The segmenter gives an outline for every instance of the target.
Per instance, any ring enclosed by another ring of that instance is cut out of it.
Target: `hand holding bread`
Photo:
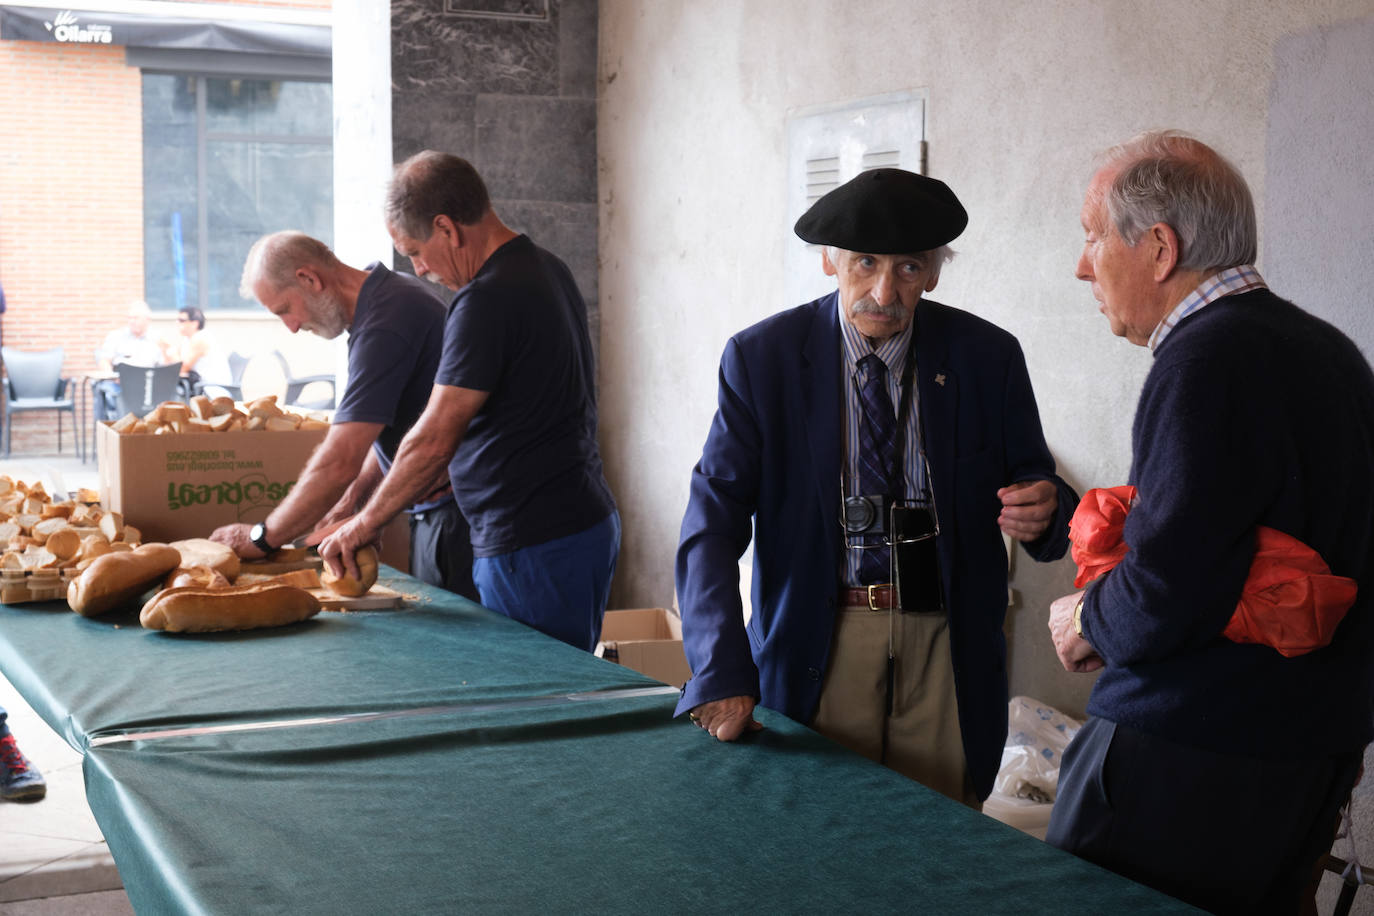
[[[354,577],[345,570],[342,575],[335,575],[327,563],[322,570],[320,578],[324,586],[336,594],[345,597],[358,597],[367,593],[377,581],[379,562],[378,552],[374,546],[369,545],[361,548],[356,552],[354,557],[358,570],[358,576]]]

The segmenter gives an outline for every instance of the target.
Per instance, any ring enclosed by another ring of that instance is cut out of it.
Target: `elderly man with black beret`
[[[940,181],[896,168],[865,171],[817,201],[794,227],[801,239],[820,246],[823,271],[837,280],[837,292],[767,319],[737,334],[728,342],[720,366],[718,408],[692,479],[676,568],[686,652],[693,671],[677,709],[722,742],[761,728],[752,715],[756,703],[781,712],[845,745],[974,808],[991,792],[1007,728],[1006,650],[1002,629],[1007,602],[1005,532],[1039,561],[1061,558],[1077,494],[1055,474],[1020,347],[1011,335],[978,317],[926,299],[968,217],[955,195]],[[753,613],[746,626],[738,585],[738,561],[754,540]]]

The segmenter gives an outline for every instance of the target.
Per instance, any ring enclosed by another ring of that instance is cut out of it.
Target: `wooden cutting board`
[[[374,585],[367,594],[357,597],[342,597],[324,588],[308,590],[318,598],[324,610],[332,611],[380,610],[404,607],[404,600],[400,593],[380,585]]]
[[[324,610],[334,610],[339,611],[392,609],[404,606],[404,600],[400,593],[379,584],[373,586],[366,595],[355,597],[346,597],[338,595],[324,587],[306,590],[318,598]],[[285,562],[265,560],[242,561],[240,574],[235,581],[239,584],[246,584],[302,569],[322,570],[323,564],[318,556],[313,555],[302,560]]]

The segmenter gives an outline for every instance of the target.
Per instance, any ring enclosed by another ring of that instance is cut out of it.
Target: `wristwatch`
[[[1082,637],[1083,635],[1082,622],[1081,618],[1086,594],[1086,590],[1083,595],[1078,600],[1073,610],[1073,628],[1076,635]]]
[[[265,554],[269,554],[277,549],[268,542],[265,524],[260,522],[251,527],[249,533],[249,538],[253,545]]]

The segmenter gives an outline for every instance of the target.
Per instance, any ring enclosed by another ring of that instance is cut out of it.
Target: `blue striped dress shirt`
[[[874,348],[849,322],[842,303],[837,298],[842,339],[843,374],[845,391],[844,428],[845,459],[842,484],[842,496],[867,495],[858,493],[859,465],[859,426],[862,410],[859,393],[864,378],[858,362],[870,353],[876,353],[888,367],[888,388],[894,411],[900,411],[902,377],[910,346],[913,325]],[[919,399],[914,372],[910,404],[903,434],[903,495],[907,500],[924,504],[928,502],[925,464],[922,458],[919,425]],[[878,544],[879,538],[846,537],[843,577],[847,586],[859,586],[860,543]],[[840,524],[841,506],[835,506],[834,524]]]

